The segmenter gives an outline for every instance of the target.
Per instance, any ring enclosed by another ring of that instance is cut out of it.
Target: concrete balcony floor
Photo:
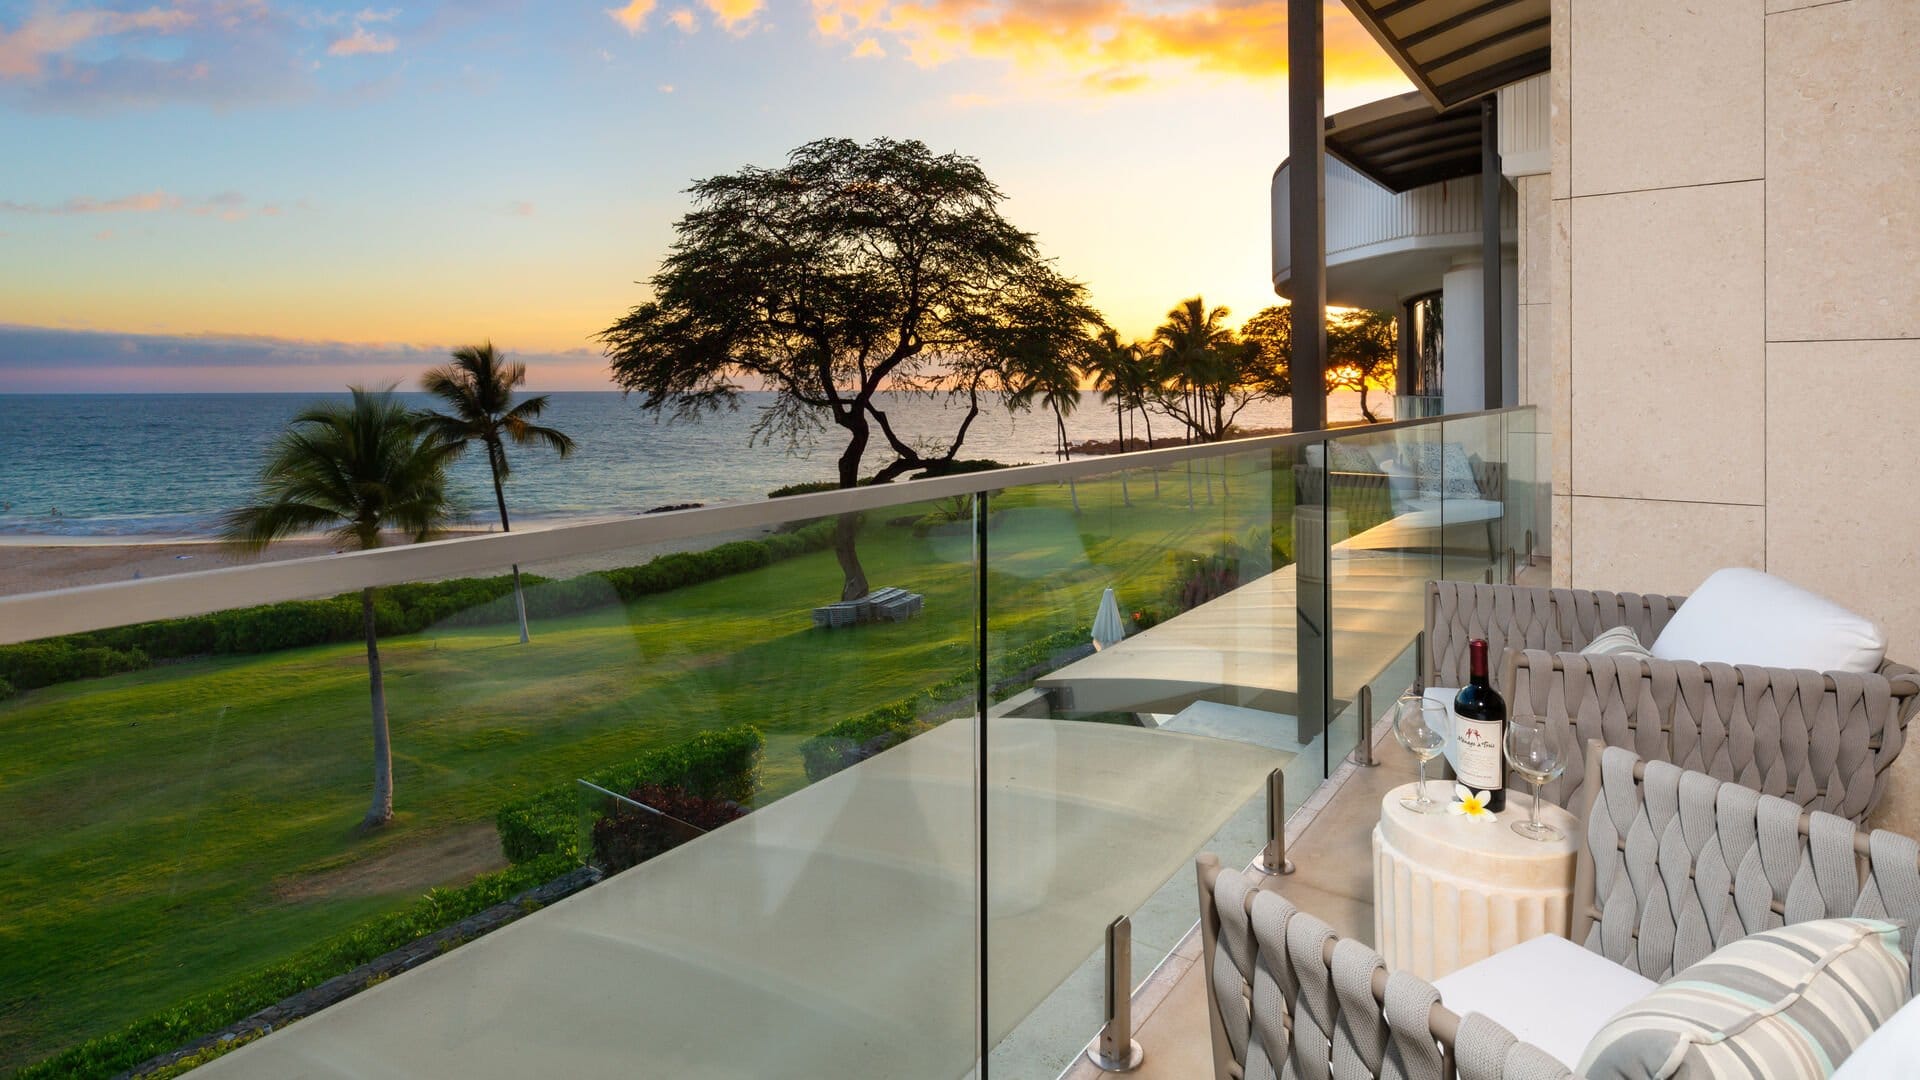
[[[1371,833],[1379,818],[1379,805],[1386,792],[1418,778],[1417,761],[1394,740],[1384,721],[1374,727],[1376,766],[1365,769],[1346,763],[1290,820],[1288,853],[1297,872],[1278,879],[1278,890],[1301,908],[1328,922],[1339,935],[1372,944],[1374,938]],[[1138,1080],[1195,1080],[1213,1075],[1204,965],[1200,962],[1200,939],[1197,926],[1154,975],[1136,991],[1134,1002],[1136,1037],[1146,1054],[1141,1067],[1130,1073],[1105,1073],[1085,1058],[1063,1075],[1069,1080],[1124,1076]]]

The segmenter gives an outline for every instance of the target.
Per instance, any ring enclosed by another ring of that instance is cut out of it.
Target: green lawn
[[[964,526],[922,537],[877,519],[909,513],[904,507],[870,521],[860,548],[871,582],[925,593],[925,614],[910,622],[830,632],[810,629],[809,608],[838,596],[839,568],[828,552],[589,614],[535,622],[533,643],[520,646],[508,626],[426,633],[384,640],[395,758],[397,822],[371,838],[353,833],[370,791],[364,650],[347,644],[188,662],[30,692],[0,706],[0,1069],[33,1061],[285,956],[368,915],[402,905],[431,883],[417,874],[459,871],[427,857],[457,836],[488,825],[500,804],[700,731],[750,722],[768,736],[762,803],[805,784],[797,746],[820,729],[971,667],[974,587],[971,536]],[[1196,472],[1196,508],[1187,509],[1184,469],[1164,472],[1158,500],[1146,475],[1134,474],[1130,509],[1112,480],[1080,484],[1077,516],[1065,487],[1012,491],[989,502],[1002,513],[990,538],[990,641],[1003,650],[1091,621],[1102,588],[1113,584],[1127,604],[1154,600],[1171,574],[1172,551],[1207,551],[1220,537],[1285,523],[1266,471],[1245,460],[1210,504]],[[366,867],[416,867],[389,888],[380,873],[338,885]]]

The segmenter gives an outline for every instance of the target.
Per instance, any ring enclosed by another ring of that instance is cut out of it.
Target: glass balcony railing
[[[19,688],[0,718],[0,1067],[31,1076],[109,1076],[160,1059],[213,1075],[478,1076],[632,1071],[671,1076],[1054,1077],[1102,1026],[1108,924],[1129,919],[1132,987],[1165,961],[1195,922],[1189,864],[1201,849],[1247,863],[1268,843],[1268,783],[1279,773],[1290,812],[1347,759],[1412,675],[1428,579],[1507,580],[1521,564],[1541,499],[1535,423],[1526,409],[1167,450],[0,599],[0,662]],[[391,762],[393,820],[374,828],[375,726],[361,605],[371,587]],[[521,570],[532,641],[520,643],[508,570]],[[839,602],[853,566],[870,591]]]

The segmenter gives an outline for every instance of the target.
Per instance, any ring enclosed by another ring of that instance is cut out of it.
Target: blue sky
[[[536,386],[585,389],[607,385],[588,337],[643,297],[693,178],[776,161],[794,145],[825,135],[912,137],[979,157],[1009,197],[1004,213],[1032,232],[1123,333],[1144,335],[1167,307],[1198,290],[1246,315],[1267,301],[1267,179],[1284,153],[1284,0],[1172,5],[1138,0],[660,0],[637,3],[288,4],[264,0],[156,0],[113,4],[0,1],[0,390],[314,389],[411,375],[423,355],[485,336],[529,360]],[[1331,110],[1405,89],[1398,75],[1344,14],[1330,9]]]

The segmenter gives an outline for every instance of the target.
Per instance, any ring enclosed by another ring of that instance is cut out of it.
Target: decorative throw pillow
[[[1827,919],[1789,925],[1732,942],[1666,981],[1657,991],[1615,1014],[1589,1044],[1575,1073],[1591,1080],[1763,1080],[1830,1077],[1839,1064],[1908,1001],[1908,964],[1900,948],[1900,928],[1888,922],[1866,919]]]
[[[1641,643],[1635,630],[1629,626],[1617,626],[1602,632],[1580,651],[1583,655],[1629,656],[1642,659],[1653,659],[1653,653]]]
[[[1745,664],[1792,669],[1870,673],[1878,670],[1886,652],[1886,635],[1871,621],[1819,595],[1773,575],[1747,568],[1726,568],[1715,572],[1683,602],[1650,648],[1659,659]]]
[[[1463,446],[1457,443],[1423,443],[1410,449],[1421,498],[1475,499],[1480,497],[1479,487],[1473,475],[1470,460]]]
[[[1348,440],[1334,440],[1329,442],[1328,459],[1332,470],[1339,472],[1377,473],[1382,471],[1378,463],[1365,447],[1357,445]]]

